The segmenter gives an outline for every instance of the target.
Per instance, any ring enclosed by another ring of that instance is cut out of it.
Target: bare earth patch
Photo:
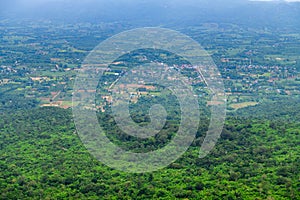
[[[254,102],[242,102],[244,103],[240,103],[232,104],[229,106],[235,109],[239,109],[251,106],[254,106],[260,103]]]

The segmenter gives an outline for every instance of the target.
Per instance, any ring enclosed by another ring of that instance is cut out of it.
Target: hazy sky
[[[281,1],[290,2],[300,2],[300,0],[249,0],[252,1],[262,1],[269,2],[276,1],[280,1],[283,2]]]
[[[122,3],[129,2],[127,3],[142,2],[149,2],[153,1],[157,2],[161,2],[161,4],[172,1],[178,3],[178,4],[185,3],[192,3],[201,4],[201,2],[206,1],[208,0],[163,0],[159,1],[155,0],[10,0],[11,3],[15,2],[15,3],[31,5],[36,5],[51,2],[63,2],[65,3],[80,2],[83,4],[99,2],[105,2],[118,3]],[[277,1],[296,2],[300,2],[300,0],[235,0],[235,2],[241,1],[239,2],[254,1]],[[212,3],[217,2],[221,2],[218,0],[212,0],[210,2]],[[223,0],[223,2],[229,2],[233,0],[231,0]]]
[[[187,4],[192,5],[190,4],[198,5],[209,2],[211,4],[233,3],[252,1],[264,1],[269,2],[267,1],[294,2],[300,2],[300,0],[12,0],[8,1],[0,1],[0,6],[2,7],[6,5],[10,7],[33,7],[40,6],[44,4],[50,4],[48,3],[61,5],[62,4],[79,4],[83,5],[94,4],[99,4],[103,3],[108,4],[108,3],[113,4],[119,4],[150,3],[152,2],[158,4],[176,4],[180,5],[183,4]]]

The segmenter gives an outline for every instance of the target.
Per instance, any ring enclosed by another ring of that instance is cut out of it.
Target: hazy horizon
[[[276,1],[271,1],[229,0],[225,1],[217,0],[213,1],[203,0],[199,1],[191,0],[184,1],[174,0],[176,1],[169,0],[165,1],[153,0],[150,1],[146,0],[128,0],[106,1],[88,0],[83,2],[78,0],[46,0],[42,1],[34,0],[12,0],[14,1],[0,3],[0,20],[23,21],[23,20],[32,21],[38,21],[47,20],[53,23],[70,23],[87,22],[91,23],[110,22],[115,22],[128,23],[138,27],[145,26],[160,26],[171,27],[179,25],[188,26],[196,21],[199,23],[231,23],[239,25],[269,27],[300,29],[300,24],[298,19],[300,18],[300,2]]]

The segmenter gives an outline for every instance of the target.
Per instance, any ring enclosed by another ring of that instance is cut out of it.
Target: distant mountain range
[[[290,3],[282,1],[274,1],[270,2],[258,1],[236,0],[216,0],[212,1],[206,0],[187,0],[183,1],[175,0],[168,0],[164,1],[154,0],[125,0],[105,1],[89,0],[83,1],[75,0],[47,0],[43,1],[31,0],[15,0],[7,2],[0,1],[0,14],[1,18],[21,19],[43,19],[70,23],[75,22],[89,22],[93,23],[102,22],[125,21],[130,24],[142,26],[154,26],[174,24],[178,24],[179,26],[192,25],[199,23],[211,22],[216,23],[231,23],[248,26],[249,27],[254,26],[278,28],[285,28],[300,29],[300,2]]]

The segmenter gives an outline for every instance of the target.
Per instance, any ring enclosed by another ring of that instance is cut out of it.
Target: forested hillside
[[[173,199],[177,198],[194,199],[300,199],[299,173],[300,165],[300,123],[287,123],[276,121],[228,118],[222,136],[217,145],[210,155],[203,159],[198,159],[199,143],[203,131],[199,131],[200,138],[196,139],[193,145],[182,158],[165,169],[153,173],[137,174],[128,174],[108,168],[93,158],[83,146],[76,132],[71,116],[71,111],[57,108],[41,108],[32,110],[2,115],[0,119],[0,157],[0,188],[1,192],[0,199]]]

